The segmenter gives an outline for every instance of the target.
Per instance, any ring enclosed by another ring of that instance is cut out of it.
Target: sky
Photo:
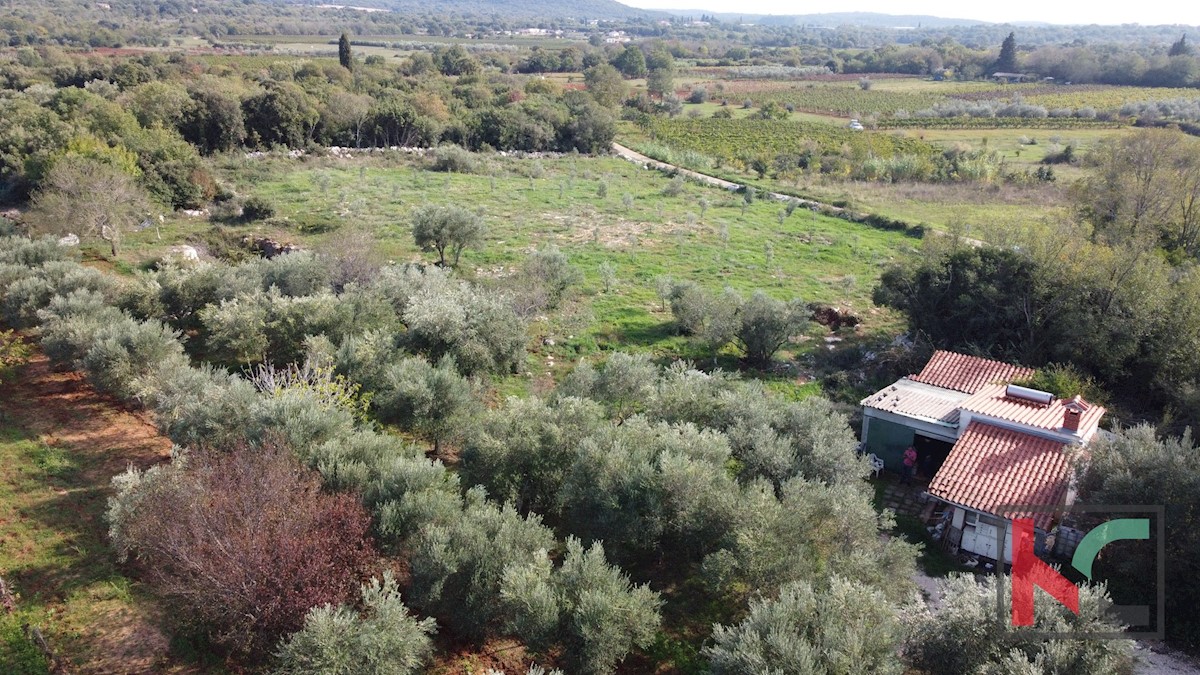
[[[764,14],[803,14],[833,12],[873,12],[891,14],[909,14],[970,19],[995,22],[1028,21],[1067,24],[1113,24],[1136,23],[1144,25],[1171,24],[1200,25],[1200,3],[1193,0],[1156,0],[1147,5],[1135,2],[1119,2],[1115,0],[1047,2],[1043,0],[1008,0],[1001,2],[965,2],[948,0],[859,0],[847,4],[827,3],[804,3],[791,0],[620,0],[624,4],[645,9],[683,9],[722,12]]]

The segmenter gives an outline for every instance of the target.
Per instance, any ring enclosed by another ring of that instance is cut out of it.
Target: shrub
[[[71,247],[60,246],[54,237],[45,237],[38,239],[30,239],[25,237],[7,236],[0,238],[0,263],[7,263],[19,265],[26,267],[38,267],[52,261],[68,261],[76,259],[78,255],[77,250]]]
[[[430,360],[437,360],[446,355],[453,355],[459,369],[466,374],[510,371],[518,365],[524,354],[526,335],[525,324],[516,314],[506,299],[494,293],[476,289],[463,282],[435,273],[417,277],[419,286],[407,299],[394,298],[393,303],[405,305],[402,318],[408,330],[403,336],[405,346],[426,355]]]
[[[261,221],[274,217],[276,213],[276,209],[273,203],[263,197],[255,195],[247,198],[242,207],[242,217],[248,221]]]
[[[191,266],[164,265],[155,276],[161,287],[161,300],[167,312],[166,319],[178,328],[185,329],[199,328],[201,323],[200,310],[208,305],[254,293],[262,288],[262,269],[257,262],[234,266],[215,263],[203,263]]]
[[[124,399],[131,399],[138,393],[141,379],[166,362],[186,363],[179,335],[159,321],[138,322],[123,316],[123,321],[118,321],[102,328],[93,336],[94,342],[80,360],[80,364],[98,389],[110,392]]]
[[[829,589],[817,589],[805,581],[786,585],[775,600],[752,600],[748,617],[736,626],[714,626],[713,644],[703,648],[713,675],[739,675],[769,671],[783,675],[805,675],[809,673],[901,673],[905,669],[897,654],[903,635],[903,625],[897,611],[880,592],[860,584],[834,578]]]
[[[675,176],[662,191],[662,195],[669,197],[675,197],[679,196],[683,193],[685,185],[685,179],[681,176]]]
[[[4,291],[0,307],[0,317],[12,328],[26,328],[36,325],[38,310],[45,308],[55,296],[66,295],[76,290],[88,289],[107,296],[112,292],[115,285],[112,278],[92,268],[84,267],[75,262],[61,261],[51,261],[35,269],[33,274],[12,281]]]
[[[95,291],[80,289],[63,296],[57,296],[51,300],[49,306],[37,313],[41,324],[41,348],[55,364],[75,368],[77,360],[81,359],[96,341],[96,336],[103,330],[116,323],[128,320],[119,311],[108,305],[104,297]]]
[[[576,444],[582,439],[591,435],[604,423],[600,406],[592,401],[563,395],[550,404],[538,398],[509,398],[503,407],[484,414],[478,433],[469,434],[462,451],[460,473],[468,485],[483,485],[494,499],[514,504],[522,512],[548,513],[557,506],[558,493],[576,454]]]
[[[511,566],[530,564],[554,546],[554,534],[534,515],[523,518],[511,506],[499,507],[487,501],[481,489],[468,491],[461,517],[444,525],[425,527],[410,541],[411,600],[414,605],[437,617],[466,639],[480,641],[498,631],[506,610],[499,601],[504,571]]]
[[[557,306],[569,288],[579,283],[582,278],[582,273],[570,263],[566,255],[555,246],[550,246],[530,254],[524,264],[522,271],[525,276],[544,290],[547,306],[552,308]]]
[[[432,167],[435,172],[474,173],[478,167],[478,161],[475,155],[469,151],[457,145],[442,145],[434,151],[434,161]]]
[[[740,327],[737,329],[736,336],[746,355],[747,361],[759,367],[768,364],[773,356],[789,338],[804,329],[807,324],[810,312],[802,301],[796,300],[787,303],[771,298],[761,291],[756,291],[748,300],[741,304],[739,314]]]
[[[278,654],[279,662],[276,672],[282,675],[309,675],[313,673],[380,675],[404,675],[417,672],[432,652],[430,636],[437,630],[433,619],[417,620],[402,603],[397,583],[390,572],[385,572],[382,581],[374,578],[360,589],[360,610],[348,605],[314,607],[306,616],[303,629],[293,634],[282,644]]]
[[[661,621],[659,596],[645,585],[634,587],[620,569],[607,563],[602,545],[597,542],[586,549],[578,539],[572,537],[567,540],[566,556],[560,568],[552,570],[544,551],[530,564],[505,569],[501,595],[510,612],[509,625],[522,639],[536,648],[545,649],[554,644],[561,644],[569,665],[569,672],[591,675],[606,675],[613,672],[617,666],[634,647],[647,647],[652,642]]]
[[[200,316],[206,337],[205,343],[209,358],[214,362],[234,366],[257,363],[266,359],[268,355],[268,338],[266,332],[267,308],[258,295],[252,295],[208,305],[201,310]]]
[[[708,94],[707,89],[701,87],[697,87],[692,90],[687,99],[690,104],[700,104],[705,103],[708,99]]]
[[[143,473],[133,469],[113,479],[117,494],[109,501],[110,536],[121,557],[134,556],[148,585],[176,608],[171,616],[231,653],[261,657],[285,634],[300,630],[310,607],[345,603],[376,560],[368,530],[371,522],[356,496],[323,494],[318,475],[299,466],[288,448],[270,442],[255,449],[240,444],[223,452],[195,452]]]
[[[20,336],[10,331],[0,331],[0,384],[4,384],[15,371],[27,362],[31,352],[29,347]]]
[[[284,296],[295,297],[306,296],[329,290],[332,276],[327,261],[309,252],[293,252],[256,263],[262,273],[262,283],[264,290],[275,286]]]
[[[911,583],[917,547],[899,538],[881,539],[880,533],[890,530],[894,524],[890,516],[876,512],[861,481],[833,485],[797,478],[786,482],[778,490],[765,481],[750,482],[739,496],[740,509],[751,516],[741,519],[728,538],[730,544],[704,558],[703,573],[710,585],[728,594],[727,601],[744,601],[751,591],[768,595],[787,583],[801,581],[817,584],[835,575],[880,589],[893,603],[908,599],[915,590]],[[835,523],[836,527],[814,526],[819,523]]]
[[[154,412],[158,426],[174,443],[186,447],[225,447],[244,437],[252,424],[254,409],[260,399],[254,386],[241,377],[205,364],[197,368],[167,360],[144,378],[140,396]]]
[[[453,357],[443,357],[436,367],[418,356],[404,359],[386,368],[381,389],[376,393],[374,404],[382,421],[397,423],[431,441],[435,452],[440,450],[441,442],[452,435],[462,435],[478,404],[471,384],[456,371]]]
[[[935,615],[926,614],[911,623],[911,635],[904,649],[909,661],[922,672],[932,675],[1048,672],[1075,675],[1125,675],[1132,672],[1131,641],[1103,639],[1045,639],[1039,635],[1044,632],[1068,634],[1119,632],[1121,628],[1106,610],[1109,600],[1102,586],[1082,585],[1079,593],[1080,613],[1076,616],[1046,594],[1035,594],[1035,631],[1014,631],[997,617],[997,584],[1004,583],[991,575],[978,580],[971,575],[955,575],[941,582],[943,605]]]

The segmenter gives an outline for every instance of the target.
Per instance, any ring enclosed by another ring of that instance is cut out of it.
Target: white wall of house
[[[1002,552],[1004,564],[1012,564],[1012,521],[975,510],[957,506],[951,523],[962,530],[960,548],[961,552],[975,555],[992,560],[1000,561]],[[1004,537],[1001,543],[997,538],[1001,528],[1004,528]],[[1001,551],[997,544],[1003,547]]]

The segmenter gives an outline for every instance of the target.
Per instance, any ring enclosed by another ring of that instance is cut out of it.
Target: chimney
[[[1073,433],[1078,432],[1080,423],[1081,413],[1080,411],[1070,408],[1065,408],[1063,424],[1064,429]]]
[[[1064,430],[1073,433],[1078,433],[1081,419],[1082,413],[1089,409],[1090,405],[1079,396],[1077,395],[1063,405],[1064,411],[1063,426]]]

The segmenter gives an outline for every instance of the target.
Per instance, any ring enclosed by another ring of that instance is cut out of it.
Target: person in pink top
[[[908,484],[916,472],[918,455],[914,447],[910,446],[904,451],[903,460],[904,469],[902,479],[902,484]]]

